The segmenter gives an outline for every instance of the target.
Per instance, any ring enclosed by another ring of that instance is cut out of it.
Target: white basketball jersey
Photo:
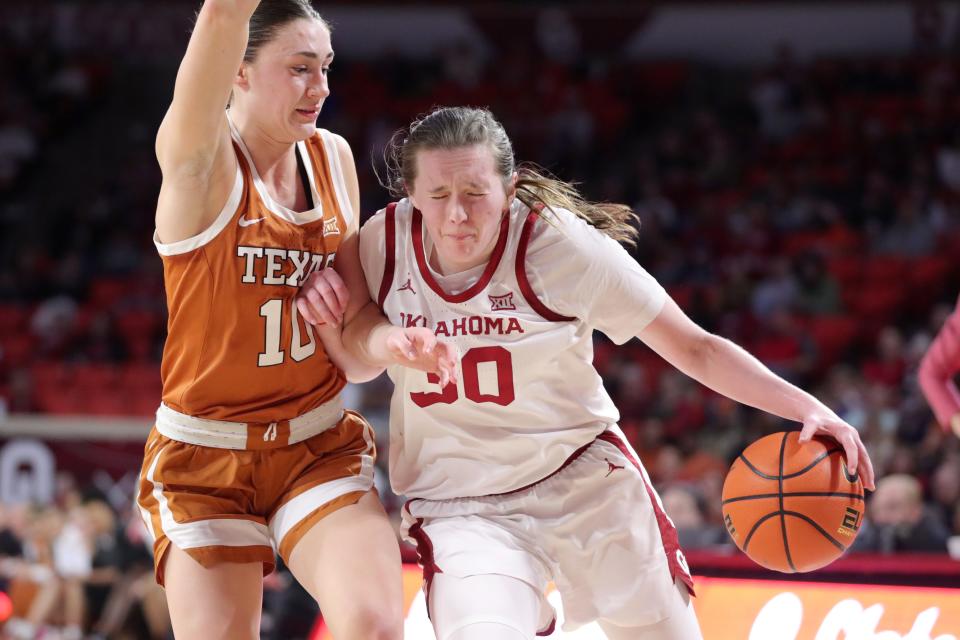
[[[412,497],[442,499],[503,493],[526,486],[555,471],[575,451],[620,418],[593,365],[592,330],[598,327],[620,344],[637,334],[659,313],[666,296],[661,286],[617,243],[568,211],[560,209],[546,221],[517,200],[503,220],[490,262],[463,273],[443,277],[429,266],[431,246],[420,213],[405,199],[377,213],[360,231],[360,253],[370,293],[393,325],[430,327],[440,339],[454,343],[460,352],[459,382],[441,389],[436,376],[396,365],[387,370],[396,387],[391,402],[390,477],[395,492]]]

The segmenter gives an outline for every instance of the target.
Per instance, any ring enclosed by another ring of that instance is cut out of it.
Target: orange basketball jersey
[[[212,226],[197,236],[166,245],[154,238],[163,262],[169,320],[162,364],[163,404],[179,413],[210,420],[270,424],[295,418],[335,398],[346,382],[342,372],[331,362],[313,328],[299,316],[294,298],[308,274],[331,266],[353,215],[334,140],[331,133],[319,129],[310,139],[296,144],[306,169],[315,208],[297,213],[275,202],[266,189],[239,134],[233,128],[233,141],[239,164],[230,197]]]

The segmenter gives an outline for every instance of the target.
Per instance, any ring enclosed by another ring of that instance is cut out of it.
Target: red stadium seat
[[[952,270],[957,268],[955,262],[944,256],[928,256],[917,260],[912,263],[906,273],[909,282],[911,303],[916,304],[924,303],[928,304],[934,300],[947,285]]]
[[[120,278],[101,278],[91,283],[89,298],[90,302],[93,306],[108,309],[112,307],[129,292],[131,288],[128,280]]]
[[[818,232],[798,232],[787,235],[783,239],[782,250],[789,256],[795,256],[806,251],[818,248],[823,246],[823,235]]]
[[[30,314],[30,311],[27,306],[19,304],[0,304],[0,339],[15,334],[27,331]]]
[[[129,398],[130,401],[129,406],[130,415],[143,416],[154,416],[160,403],[160,395],[159,390],[155,393],[151,391],[144,391],[140,390],[133,393]]]
[[[43,413],[63,415],[72,415],[85,413],[83,393],[78,390],[57,385],[53,387],[43,386],[37,386],[35,390],[36,403],[39,410]]]
[[[144,310],[128,310],[118,315],[115,322],[117,328],[127,341],[140,337],[151,337],[160,322],[161,318],[153,312]]]
[[[906,275],[906,271],[908,267],[908,261],[903,258],[895,256],[875,256],[867,259],[863,265],[863,273],[867,286],[885,287],[887,282],[902,282]]]
[[[146,392],[155,396],[155,403],[159,402],[161,387],[160,368],[158,363],[145,363],[141,364],[129,364],[124,367],[122,373],[122,378],[126,387],[137,392]]]
[[[121,416],[130,415],[131,411],[131,405],[127,394],[122,392],[118,393],[117,389],[100,389],[89,395],[85,396],[83,408],[85,413],[104,416]]]
[[[0,334],[0,370],[16,368],[22,367],[28,365],[34,357],[36,341],[35,337],[27,333],[13,333],[5,337]]]
[[[675,285],[667,288],[668,293],[671,297],[681,309],[688,309],[693,298],[694,291],[695,287],[691,285]]]
[[[859,284],[863,276],[863,261],[862,257],[853,255],[831,257],[827,262],[827,269],[840,284],[842,289],[845,290],[856,288]]]
[[[862,334],[867,341],[872,341],[883,327],[895,321],[896,316],[906,298],[906,290],[902,282],[898,280],[884,283],[883,281],[851,291],[844,291],[844,301],[849,312],[859,320]]]
[[[860,250],[863,243],[863,237],[844,224],[838,222],[821,234],[821,249],[828,255],[855,255]]]
[[[110,364],[82,364],[76,366],[74,370],[74,383],[77,387],[95,392],[101,389],[109,389],[113,394],[123,387],[123,379],[119,368]]]
[[[836,315],[834,316],[814,316],[804,319],[802,322],[817,347],[818,353],[818,367],[822,370],[837,362],[844,353],[858,342],[860,329],[860,325],[855,317],[844,315]]]

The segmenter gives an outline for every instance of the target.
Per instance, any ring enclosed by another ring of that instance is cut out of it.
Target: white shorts
[[[403,509],[403,538],[416,545],[424,571],[428,610],[430,581],[435,572],[464,578],[473,575],[500,574],[523,580],[543,594],[551,579],[560,593],[565,611],[565,632],[598,619],[626,627],[651,624],[665,618],[675,594],[674,578],[683,581],[692,592],[692,580],[672,522],[667,517],[647,475],[618,427],[612,427],[573,455],[558,471],[529,487],[501,495],[443,500],[412,499]],[[541,605],[540,625],[541,635],[552,631],[556,614],[544,596]]]

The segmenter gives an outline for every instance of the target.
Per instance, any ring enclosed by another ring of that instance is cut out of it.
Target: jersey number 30
[[[464,355],[461,361],[464,396],[476,403],[490,403],[506,406],[514,402],[515,396],[511,353],[506,349],[498,346],[472,348]],[[411,399],[416,405],[425,408],[435,404],[452,404],[459,399],[457,384],[450,383],[439,392],[415,392],[410,394]],[[479,366],[483,363],[495,363],[497,378],[497,394],[485,394],[480,391]],[[439,384],[440,380],[438,375],[428,372],[427,377],[430,383]]]

